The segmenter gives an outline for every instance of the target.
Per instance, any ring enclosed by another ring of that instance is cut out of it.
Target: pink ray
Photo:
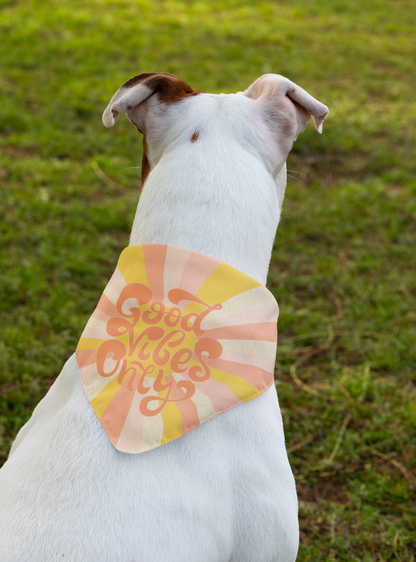
[[[93,349],[77,350],[76,352],[76,356],[79,369],[82,369],[88,366],[95,364],[97,360],[97,348]]]
[[[233,406],[241,403],[242,401],[232,391],[229,387],[211,378],[207,380],[197,384],[197,387],[202,393],[207,395],[211,402],[214,409],[217,414],[228,409]]]
[[[185,267],[179,284],[179,288],[187,291],[195,295],[203,283],[222,262],[215,259],[206,260],[206,257],[196,252],[191,252],[191,253]]]
[[[115,306],[108,298],[105,294],[103,294],[100,299],[97,305],[97,309],[112,318],[119,317],[121,317],[120,316]]]
[[[153,301],[163,302],[164,298],[163,280],[163,276],[167,249],[167,245],[157,244],[145,244],[143,248],[145,265],[149,288],[153,291]]]
[[[272,342],[277,341],[277,326],[275,322],[265,322],[263,323],[253,323],[251,324],[226,326],[209,330],[205,334],[206,337],[211,337],[216,339],[247,340],[256,340]]]
[[[127,385],[128,381],[126,380],[121,386],[117,393],[111,401],[99,420],[114,446],[117,446],[118,440],[131,407],[135,392],[127,389]]]
[[[270,385],[270,381],[273,376],[270,372],[260,368],[233,361],[228,361],[220,358],[218,359],[209,360],[209,366],[224,372],[236,375],[242,378],[254,387],[262,391],[266,390]]]

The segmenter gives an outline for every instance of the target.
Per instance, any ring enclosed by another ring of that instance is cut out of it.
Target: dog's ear
[[[295,137],[303,131],[311,117],[312,117],[316,130],[320,133],[322,132],[322,124],[329,112],[328,108],[310,95],[300,87],[286,78],[282,76],[274,74],[265,74],[253,83],[244,93],[248,97],[264,103],[277,109],[281,107],[290,111],[295,108],[294,114],[296,123]],[[289,99],[291,106],[288,105]]]
[[[171,74],[165,73],[143,73],[132,78],[122,85],[113,97],[103,114],[103,124],[107,127],[113,126],[116,122],[119,113],[126,113],[129,119],[140,128],[141,115],[137,107],[154,94],[158,94],[159,101],[166,104],[176,103],[181,101],[187,97],[201,93],[197,90],[193,90],[188,84]]]

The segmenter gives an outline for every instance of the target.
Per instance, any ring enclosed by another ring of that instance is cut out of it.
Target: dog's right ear
[[[139,106],[154,94],[158,94],[159,101],[166,104],[176,103],[181,101],[187,97],[201,93],[197,90],[193,90],[189,85],[172,74],[164,73],[143,73],[132,78],[122,85],[113,97],[103,114],[103,124],[107,127],[111,127],[116,123],[119,113],[126,113],[128,117],[141,131],[145,133],[143,123],[143,116]]]
[[[317,131],[322,133],[322,124],[329,112],[327,106],[321,103],[310,95],[303,89],[288,79],[282,76],[274,74],[265,74],[254,82],[243,94],[263,104],[267,107],[277,110],[282,110],[278,118],[282,123],[288,119],[294,126],[294,135],[295,137],[303,131],[311,117]]]

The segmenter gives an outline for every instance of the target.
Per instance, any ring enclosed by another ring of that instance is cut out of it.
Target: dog
[[[86,561],[91,562],[295,562],[299,536],[296,488],[285,447],[282,419],[274,384],[255,398],[220,413],[175,440],[135,455],[119,451],[109,440],[83,388],[75,353],[14,441],[9,458],[0,471],[0,562]],[[113,127],[119,114],[123,112],[143,135],[142,191],[132,228],[130,246],[165,245],[200,254],[239,271],[264,288],[286,186],[286,160],[293,143],[311,118],[319,133],[329,109],[291,81],[279,75],[265,74],[237,95],[201,93],[170,73],[145,73],[130,79],[115,93],[103,115],[104,126]]]

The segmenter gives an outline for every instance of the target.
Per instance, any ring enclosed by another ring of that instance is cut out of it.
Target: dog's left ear
[[[116,123],[119,113],[126,113],[129,119],[144,133],[143,126],[143,119],[145,111],[144,103],[148,98],[154,94],[158,96],[158,100],[162,103],[169,104],[180,102],[189,97],[200,93],[200,91],[192,89],[187,83],[171,74],[165,73],[143,73],[132,78],[122,85],[112,98],[109,104],[103,114],[103,124],[107,127],[111,127]]]
[[[328,108],[310,95],[304,90],[288,79],[282,76],[274,74],[265,74],[253,83],[244,93],[247,97],[266,103],[264,105],[269,105],[277,110],[281,108],[293,113],[293,107],[295,110],[294,117],[295,115],[296,126],[295,137],[303,131],[311,117],[312,117],[316,130],[320,133],[322,132],[322,124],[329,112]]]

